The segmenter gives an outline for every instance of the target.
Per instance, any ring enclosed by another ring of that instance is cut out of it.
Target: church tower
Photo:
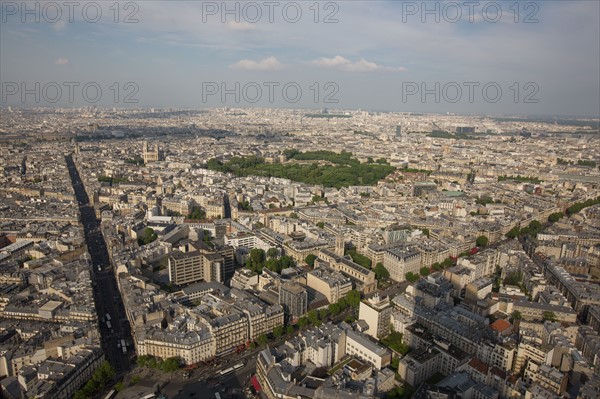
[[[338,234],[336,238],[336,242],[335,251],[336,255],[343,257],[344,255],[345,249],[345,245],[344,238],[343,234]]]

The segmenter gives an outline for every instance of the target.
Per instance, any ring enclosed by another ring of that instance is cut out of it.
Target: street
[[[122,339],[129,345],[132,345],[131,332],[115,277],[112,270],[106,244],[100,230],[100,224],[96,218],[94,208],[89,204],[89,200],[71,155],[65,157],[74,190],[78,202],[87,245],[91,257],[92,265],[91,275],[94,286],[94,296],[99,322],[99,327],[102,339],[102,348],[107,359],[114,368],[118,378],[131,369],[130,357],[133,353],[133,346],[128,346],[126,355],[119,346]],[[108,325],[106,315],[110,315],[110,328]]]

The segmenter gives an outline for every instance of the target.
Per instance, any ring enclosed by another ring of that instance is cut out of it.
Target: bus
[[[224,376],[230,374],[234,372],[234,368],[232,367],[222,370],[219,372],[220,376]]]
[[[112,326],[110,321],[108,321],[106,322],[108,329],[112,329]]]
[[[235,370],[238,370],[244,366],[244,362],[241,362],[233,366],[234,371]]]
[[[221,399],[221,397],[219,393],[215,393],[215,399]]]
[[[113,389],[107,393],[108,394],[104,396],[103,399],[112,399],[116,394],[117,393],[115,389]]]

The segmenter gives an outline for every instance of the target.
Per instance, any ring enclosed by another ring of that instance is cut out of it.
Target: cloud
[[[240,31],[244,32],[248,31],[252,31],[256,29],[256,25],[252,23],[244,22],[238,22],[230,21],[227,25],[229,29],[233,30],[234,31]]]
[[[405,68],[401,67],[386,67],[363,59],[353,62],[341,56],[338,55],[332,58],[321,58],[311,61],[311,64],[320,67],[336,69],[348,72],[361,72],[384,71],[405,71]]]
[[[60,57],[62,58],[58,58],[53,62],[57,65],[59,65],[63,66],[68,65],[70,61],[66,58],[64,58]]]
[[[66,28],[66,24],[64,20],[61,19],[52,25],[52,29],[56,31],[61,31],[65,29]]]
[[[269,57],[259,61],[247,60],[248,59],[241,60],[229,66],[234,69],[246,70],[265,71],[272,71],[279,70],[283,69],[283,65],[273,56]]]

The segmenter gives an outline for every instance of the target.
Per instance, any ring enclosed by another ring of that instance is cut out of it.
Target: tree
[[[420,275],[423,276],[428,276],[430,273],[430,271],[428,267],[424,267],[420,268]]]
[[[273,336],[276,338],[278,338],[282,336],[284,332],[284,330],[283,326],[278,326],[273,329]]]
[[[246,262],[246,267],[258,273],[260,273],[265,265],[265,261],[266,255],[264,250],[255,248],[255,249],[250,250],[249,256]]]
[[[558,320],[554,312],[550,311],[544,311],[543,314],[543,320],[547,320],[552,321],[554,322]]]
[[[306,265],[307,263],[310,267],[314,268],[315,261],[317,258],[315,255],[311,254],[309,254],[305,259]]]
[[[522,274],[521,272],[513,271],[508,274],[504,280],[504,285],[517,285],[521,282],[522,278]]]
[[[266,334],[261,334],[257,339],[257,344],[260,346],[265,345],[268,341],[268,336],[267,338]]]
[[[250,258],[254,264],[262,264],[265,260],[265,251],[261,249],[255,249],[257,248],[250,250]]]
[[[279,255],[279,252],[277,248],[269,248],[269,249],[266,254],[268,258],[274,259],[275,258]]]
[[[522,318],[522,314],[518,311],[516,310],[512,312],[511,318],[514,320],[521,320]]]
[[[410,282],[414,282],[418,280],[419,279],[419,275],[415,274],[411,272],[407,272],[405,275],[405,279]]]
[[[564,215],[564,213],[562,212],[557,212],[549,215],[548,220],[551,223],[555,223],[559,221]]]
[[[422,228],[424,229],[421,229],[424,235],[428,237],[429,239],[430,235],[430,230],[426,228]]]
[[[286,328],[286,334],[289,335],[293,334],[294,332],[295,331],[293,326],[292,325],[288,325]]]
[[[487,237],[483,235],[480,236],[476,238],[476,246],[480,247],[484,247],[488,245],[489,241]]]
[[[313,309],[314,310],[310,310],[307,315],[309,320],[311,324],[314,324],[319,321],[319,317],[317,311]]]
[[[541,223],[539,221],[535,220],[534,219],[531,223],[530,221],[529,228],[532,230],[539,230],[543,227]]]
[[[156,240],[158,237],[154,230],[152,228],[146,227],[143,231],[141,235],[138,239],[138,243],[140,246],[149,244],[150,243]]]
[[[392,360],[390,365],[392,369],[396,371],[398,370],[399,362],[400,360],[398,356],[393,356]]]
[[[317,226],[322,229],[324,228],[324,222],[320,222],[316,223]]]
[[[304,317],[300,317],[297,323],[300,329],[304,327],[308,324],[309,324],[309,320],[306,317],[302,316]]]
[[[334,316],[340,313],[341,309],[339,304],[337,303],[333,303],[328,306],[329,313]]]
[[[520,235],[520,230],[518,226],[514,226],[507,234],[506,232],[506,237],[510,239],[513,239]]]
[[[361,300],[360,293],[359,291],[353,289],[349,291],[346,295],[346,299],[349,305],[355,308],[358,308]]]
[[[344,297],[343,297],[339,299],[337,303],[339,306],[341,311],[347,308],[348,306],[348,302],[346,298]]]
[[[328,315],[329,314],[328,309],[324,308],[319,310],[319,319],[322,321],[326,319]]]
[[[185,217],[188,219],[201,220],[206,218],[206,212],[200,208],[198,207],[194,207],[196,208],[193,208],[192,212]]]
[[[443,267],[442,266],[440,263],[436,262],[437,263],[434,263],[431,267],[433,270],[438,271],[442,270]]]
[[[375,267],[374,270],[375,275],[377,280],[383,280],[388,279],[390,275],[388,271],[381,262],[378,262]]]
[[[178,357],[170,357],[163,362],[160,367],[161,370],[167,372],[173,372],[179,369],[181,365],[181,359]]]
[[[410,349],[408,345],[403,342],[403,334],[398,332],[392,331],[389,335],[381,340],[382,343],[390,348],[395,351],[403,355],[407,353]]]

